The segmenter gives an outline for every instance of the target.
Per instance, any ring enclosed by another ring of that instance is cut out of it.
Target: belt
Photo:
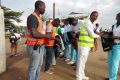
[[[120,43],[113,43],[113,45],[120,45]]]

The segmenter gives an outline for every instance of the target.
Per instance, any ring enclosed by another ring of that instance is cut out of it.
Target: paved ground
[[[0,80],[27,80],[27,75],[26,75],[27,73],[28,59],[25,46],[24,44],[25,40],[24,38],[20,44],[18,52],[19,52],[19,56],[11,58],[9,57],[10,53],[10,45],[8,39],[6,39],[6,46],[7,62],[7,70],[4,74],[0,75]],[[98,52],[94,53],[90,53],[88,60],[88,62],[86,64],[86,71],[85,69],[86,75],[90,77],[90,80],[104,80],[105,77],[107,77],[107,53],[104,53],[101,48],[102,47],[100,47]],[[50,75],[44,73],[43,68],[40,75],[41,79],[42,80],[75,80],[75,72],[71,66],[66,64],[66,62],[64,62],[62,58],[58,58],[57,61],[57,66],[55,67],[54,74]],[[120,80],[120,72],[119,70],[118,79],[119,80]],[[44,69],[44,66],[43,67]]]

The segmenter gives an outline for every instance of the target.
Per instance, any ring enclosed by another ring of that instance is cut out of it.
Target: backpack
[[[114,42],[114,40],[109,37],[113,35],[113,31],[114,25],[112,27],[112,31],[110,32],[104,32],[103,36],[101,38],[103,50],[104,52],[108,51],[112,49],[112,46]]]
[[[18,40],[15,34],[13,32],[10,37],[10,43],[15,44],[17,41]]]

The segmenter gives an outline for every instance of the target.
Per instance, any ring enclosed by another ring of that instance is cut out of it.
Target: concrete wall
[[[5,45],[5,31],[4,18],[4,13],[2,9],[0,7],[0,74],[1,74],[6,71],[6,58]]]

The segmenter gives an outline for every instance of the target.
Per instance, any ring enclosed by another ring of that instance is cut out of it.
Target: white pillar
[[[5,45],[5,31],[4,18],[4,12],[1,8],[0,6],[0,74],[1,74],[6,71],[6,58]]]

